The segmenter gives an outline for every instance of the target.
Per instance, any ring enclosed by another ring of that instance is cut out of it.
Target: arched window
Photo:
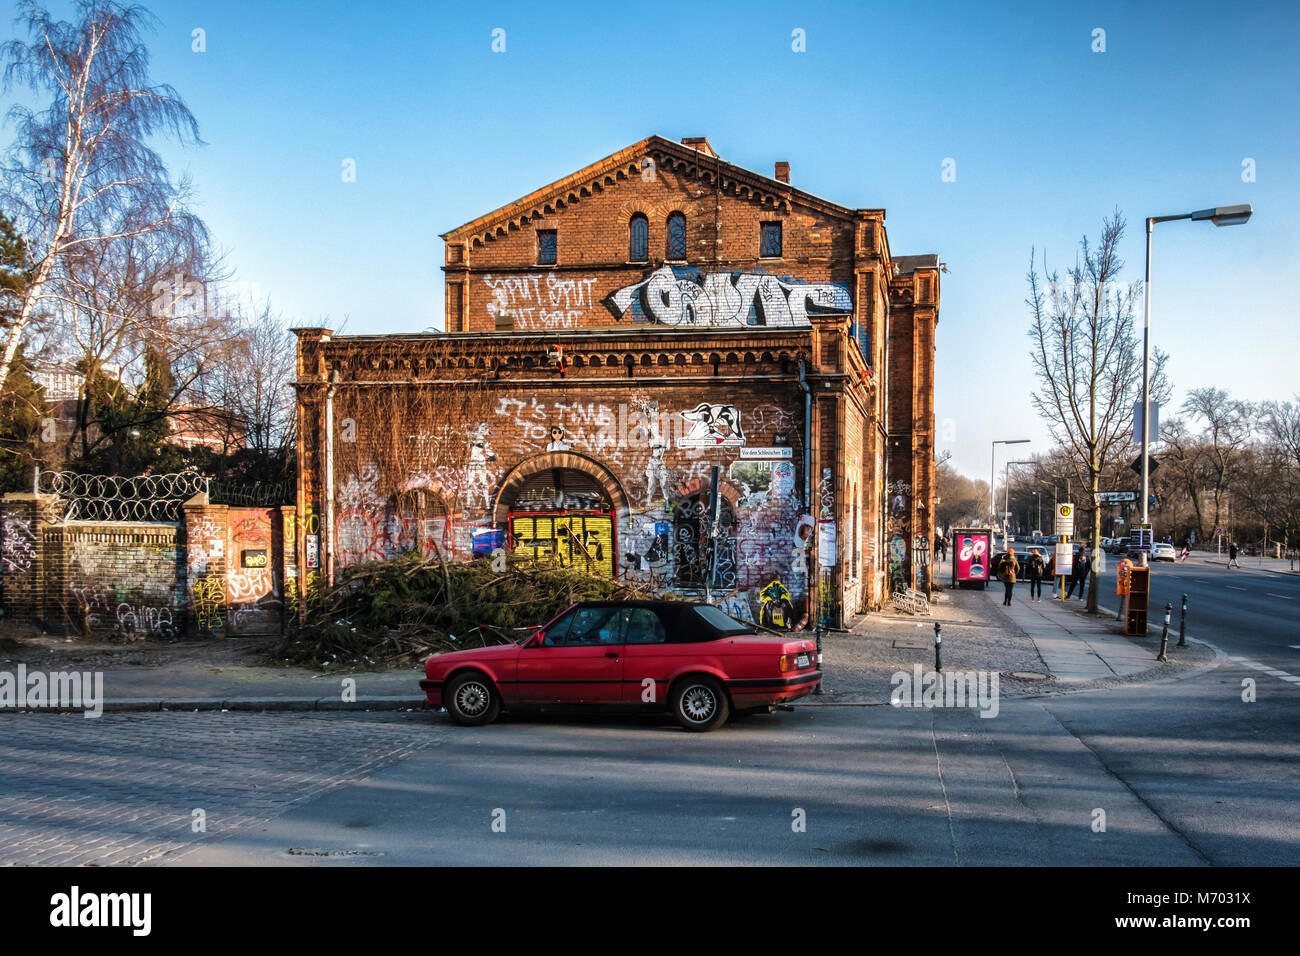
[[[645,215],[639,213],[632,216],[629,225],[629,260],[635,262],[647,261],[648,257],[648,221]]]
[[[667,218],[667,237],[665,258],[669,260],[683,260],[687,259],[686,250],[686,219],[683,213],[674,212]]]

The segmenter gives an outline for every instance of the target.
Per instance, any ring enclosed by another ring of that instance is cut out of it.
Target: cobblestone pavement
[[[101,865],[175,862],[199,846],[275,816],[334,787],[361,779],[440,740],[446,726],[423,713],[324,714],[318,713],[161,713],[105,715],[99,719],[41,714],[0,716],[0,865]],[[206,832],[194,832],[195,809],[206,814]]]

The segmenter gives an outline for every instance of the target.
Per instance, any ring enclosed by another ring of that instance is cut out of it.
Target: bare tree
[[[1120,284],[1123,264],[1118,251],[1126,226],[1119,211],[1104,221],[1100,239],[1095,246],[1084,235],[1075,264],[1063,275],[1049,270],[1044,255],[1041,276],[1033,253],[1028,274],[1031,357],[1045,388],[1034,394],[1033,402],[1057,443],[1064,449],[1071,469],[1090,498],[1103,489],[1103,478],[1129,450],[1132,407],[1141,395],[1142,358],[1140,337],[1135,333],[1135,306],[1139,292],[1137,284]],[[1155,352],[1151,390],[1154,400],[1165,401],[1169,391],[1164,373],[1165,355]],[[1101,510],[1092,507],[1091,549],[1094,555],[1100,552]],[[1096,611],[1096,574],[1094,570],[1089,590],[1088,609]]]
[[[159,154],[149,144],[156,134],[170,134],[183,143],[199,143],[197,122],[173,88],[149,83],[149,56],[140,35],[153,20],[145,9],[104,0],[76,0],[77,22],[58,21],[31,0],[27,0],[19,18],[29,37],[4,44],[5,88],[25,87],[50,96],[49,105],[40,112],[14,105],[9,114],[16,127],[16,140],[4,171],[6,207],[23,233],[30,262],[29,279],[15,318],[8,324],[0,367],[0,390],[28,327],[51,299],[68,298],[85,279],[77,274],[98,260],[97,247],[127,238],[145,236],[186,221],[183,232],[202,231],[202,224],[183,209],[188,184],[173,182]]]
[[[191,393],[187,414],[205,423],[208,431],[221,437],[224,457],[239,451],[237,464],[246,478],[269,481],[283,479],[292,459],[290,453],[295,441],[294,397],[291,386],[294,378],[296,339],[268,302],[261,305],[254,316],[248,317],[239,305],[223,319],[229,346],[222,360],[200,375]]]
[[[1201,496],[1208,494],[1213,504],[1213,527],[1220,527],[1227,494],[1236,481],[1251,439],[1256,408],[1250,403],[1234,399],[1225,390],[1207,387],[1192,390],[1180,409],[1194,422],[1204,423],[1200,434],[1191,433],[1182,422],[1174,421],[1162,433],[1174,461],[1197,516],[1199,538],[1204,536]]]

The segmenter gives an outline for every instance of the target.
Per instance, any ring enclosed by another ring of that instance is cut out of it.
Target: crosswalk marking
[[[1300,677],[1292,675],[1285,671],[1274,668],[1247,658],[1229,655],[1228,659],[1246,668],[1260,671],[1269,675],[1294,684],[1300,684]],[[1300,649],[1300,645],[1291,645],[1291,647]]]

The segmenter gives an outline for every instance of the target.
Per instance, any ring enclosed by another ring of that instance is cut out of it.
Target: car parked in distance
[[[1176,561],[1177,555],[1173,545],[1166,542],[1155,542],[1152,546],[1150,557],[1150,561],[1167,561],[1172,562]]]
[[[516,643],[429,656],[420,685],[433,708],[445,707],[453,723],[469,726],[488,724],[504,711],[595,709],[618,712],[669,712],[685,730],[706,731],[722,726],[733,712],[774,710],[817,690],[822,676],[815,641],[758,630],[707,604],[675,601],[596,602],[578,602]]]
[[[1038,553],[1042,558],[1045,568],[1050,562],[1052,556],[1048,548],[1042,546],[1031,545],[1022,547],[1015,547],[1015,557],[1020,566],[1018,578],[1022,580],[1028,576],[1027,563],[1032,553]],[[992,578],[998,578],[1002,562],[1008,551],[1004,550],[998,550],[994,555],[989,567]]]

